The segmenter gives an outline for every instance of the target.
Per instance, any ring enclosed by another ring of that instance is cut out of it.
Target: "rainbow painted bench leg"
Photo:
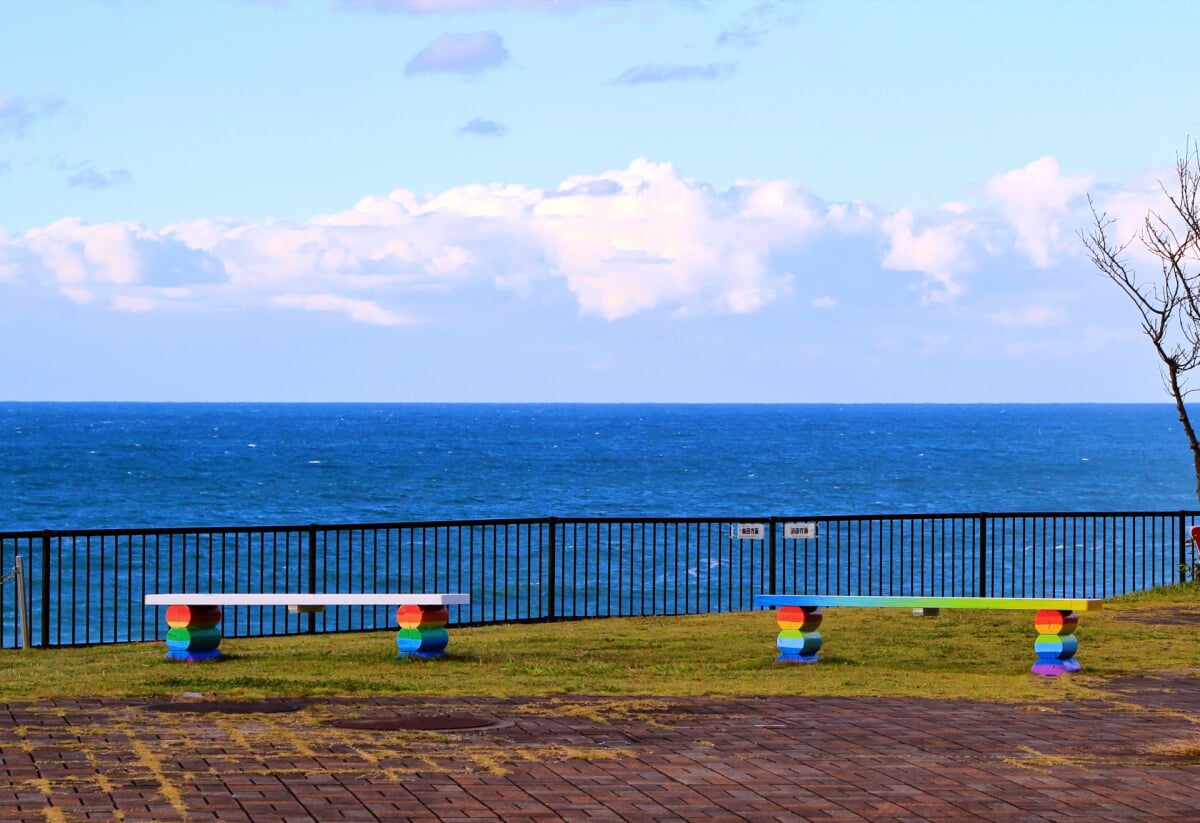
[[[444,605],[425,606],[409,604],[400,606],[397,610],[396,617],[399,628],[396,640],[399,651],[397,657],[414,656],[424,658],[430,658],[444,656],[449,634],[445,628],[449,618],[448,608]]]
[[[176,604],[168,607],[166,615],[168,630],[166,637],[167,652],[165,659],[169,661],[202,662],[220,659],[221,653],[218,648],[222,638],[221,626],[222,611],[221,606]]]
[[[1030,670],[1034,675],[1055,676],[1081,671],[1081,667],[1075,657],[1078,647],[1075,630],[1078,623],[1077,612],[1102,609],[1103,600],[1094,598],[1020,598],[955,596],[823,595],[760,594],[754,597],[755,606],[777,608],[779,662],[816,662],[823,642],[817,629],[821,623],[820,609],[838,607],[918,608],[925,614],[941,609],[1015,609],[1036,611],[1035,626],[1039,633],[1034,647],[1038,658]]]
[[[1080,671],[1082,667],[1075,657],[1078,647],[1078,641],[1074,633],[1079,619],[1074,611],[1045,609],[1038,612],[1035,618],[1035,627],[1039,633],[1034,645],[1037,658],[1031,669],[1032,674],[1046,676],[1056,676],[1066,673],[1074,673]]]
[[[781,630],[777,638],[777,646],[780,652],[775,662],[802,663],[813,663],[818,661],[822,638],[818,630],[822,620],[821,608],[814,606],[780,606],[777,611],[777,622]]]

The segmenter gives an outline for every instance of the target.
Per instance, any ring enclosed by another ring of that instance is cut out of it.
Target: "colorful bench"
[[[233,606],[288,606],[292,612],[307,613],[323,611],[326,606],[343,605],[399,605],[396,616],[399,629],[396,639],[400,657],[413,656],[426,658],[443,656],[447,642],[448,606],[469,604],[470,595],[463,593],[418,594],[221,594],[174,593],[145,595],[145,605],[167,605],[167,661],[199,662],[220,659],[222,608]]]
[[[1055,676],[1079,671],[1081,667],[1075,656],[1079,644],[1074,634],[1078,619],[1075,612],[1100,609],[1102,601],[1098,599],[885,596],[765,595],[757,595],[754,604],[760,607],[778,607],[777,620],[780,630],[776,643],[780,653],[776,662],[814,663],[823,642],[818,628],[822,621],[821,607],[882,607],[919,609],[930,615],[943,608],[1037,610],[1034,623],[1038,633],[1034,646],[1037,659],[1030,670],[1034,675]]]

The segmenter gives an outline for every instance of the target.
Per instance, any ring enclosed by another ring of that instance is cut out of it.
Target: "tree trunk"
[[[1184,399],[1185,393],[1179,379],[1178,370],[1171,368],[1169,372],[1169,383],[1179,417],[1185,433],[1192,456],[1194,473],[1197,485],[1196,489],[1197,499],[1200,500],[1200,445],[1194,428],[1190,420],[1190,416]]]

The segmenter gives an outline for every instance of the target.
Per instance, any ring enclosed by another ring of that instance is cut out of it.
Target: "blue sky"
[[[1088,194],[1131,235],[1200,123],[1190,55],[1173,34],[1200,24],[1200,3],[860,2],[561,0],[337,0],[318,2],[5,1],[0,10],[0,400],[79,400],[749,402],[1165,402],[1154,356],[1124,298],[1088,264],[1076,231],[1088,223]]]

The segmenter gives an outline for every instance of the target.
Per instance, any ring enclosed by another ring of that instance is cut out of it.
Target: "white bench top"
[[[183,593],[148,594],[143,597],[145,605],[219,605],[223,606],[254,605],[314,606],[323,605],[461,605],[470,603],[470,595],[466,593],[363,593],[356,594],[340,593],[293,594],[281,593]]]

